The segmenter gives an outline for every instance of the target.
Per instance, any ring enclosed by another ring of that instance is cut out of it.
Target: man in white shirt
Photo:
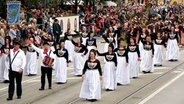
[[[17,92],[16,90],[17,94],[17,99],[21,99],[22,91],[22,74],[26,64],[26,57],[24,51],[23,52],[20,48],[20,41],[19,41],[16,39],[14,39],[13,42],[13,49],[10,50],[9,59],[10,68],[9,69],[9,80],[10,80],[8,92],[8,96],[7,100],[10,101],[8,100],[13,100],[13,98],[15,87],[15,81],[16,79],[16,83],[17,87],[16,85]]]
[[[45,65],[43,61],[46,55],[47,56],[48,56],[52,58],[53,59],[55,59],[55,56],[53,52],[50,48],[50,46],[48,42],[44,42],[43,44],[43,48],[41,49],[37,47],[33,44],[31,40],[28,39],[27,42],[27,44],[31,45],[31,46],[34,50],[38,52],[41,57],[42,61],[41,66],[41,88],[38,90],[44,90],[45,88],[45,76],[47,75],[49,87],[50,90],[52,86],[52,70],[53,64],[51,65]],[[53,61],[52,63],[54,63]]]

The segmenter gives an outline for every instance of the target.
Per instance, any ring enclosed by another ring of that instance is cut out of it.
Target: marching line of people
[[[17,86],[20,90],[17,93],[18,98],[21,98],[21,82],[22,70],[24,70],[24,74],[30,76],[37,75],[37,68],[38,56],[41,60],[41,86],[39,90],[45,90],[45,77],[47,74],[48,84],[48,88],[52,90],[52,72],[55,68],[55,80],[57,84],[65,84],[67,81],[67,69],[69,61],[70,56],[73,60],[72,59],[73,67],[73,71],[75,76],[81,76],[84,80],[81,88],[80,97],[85,98],[91,101],[95,101],[101,98],[100,93],[101,93],[100,80],[102,80],[102,88],[108,91],[114,91],[117,87],[117,85],[127,85],[131,83],[130,80],[131,78],[135,79],[140,77],[141,70],[145,74],[154,72],[154,67],[161,66],[165,58],[170,61],[178,61],[179,57],[178,34],[174,26],[171,26],[170,31],[165,35],[164,31],[158,31],[154,40],[149,33],[143,32],[140,36],[137,43],[136,41],[137,39],[131,36],[127,42],[121,38],[119,40],[113,36],[114,34],[109,38],[104,35],[103,38],[106,42],[104,45],[104,52],[100,53],[97,48],[97,41],[95,37],[93,32],[89,32],[86,36],[87,38],[83,40],[82,33],[78,32],[73,32],[76,34],[71,34],[71,32],[65,33],[65,37],[59,41],[58,43],[54,43],[54,40],[43,40],[43,45],[41,49],[35,45],[35,38],[32,36],[25,40],[28,45],[23,48],[26,48],[26,54],[24,58],[24,67],[20,65],[21,69],[21,74],[16,77],[16,71],[19,72],[19,69],[14,69],[13,74],[9,71],[12,66],[12,62],[9,62],[9,57],[12,49],[14,49],[16,45],[21,46],[18,42],[13,42],[13,46],[11,46],[12,42],[10,37],[6,36],[5,40],[5,44],[1,49],[1,63],[5,62],[0,66],[5,68],[3,75],[5,82],[10,82],[9,89],[9,96],[7,100],[12,100],[14,89],[12,84],[14,83],[12,77],[17,79]],[[66,41],[71,42],[73,46],[73,53],[71,57],[68,50],[70,46],[66,47]],[[103,56],[105,64],[103,70],[101,69],[101,65],[99,60],[99,56]],[[66,38],[66,37],[71,36],[70,39]],[[22,60],[15,62],[22,62]],[[52,49],[53,46],[56,49]]]

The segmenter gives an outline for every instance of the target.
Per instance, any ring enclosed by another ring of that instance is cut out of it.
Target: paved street
[[[107,92],[103,90],[102,91],[102,99],[99,101],[93,103],[96,104],[136,104],[140,102],[142,102],[146,104],[182,104],[183,89],[184,83],[182,83],[184,79],[184,75],[183,77],[182,74],[184,71],[184,57],[180,57],[180,59],[178,62],[172,62],[165,61],[163,67],[157,68],[155,68],[155,72],[150,74],[143,75],[142,72],[140,78],[131,80],[131,84],[126,86],[118,86],[118,87],[115,91]],[[47,90],[41,91],[39,91],[40,85],[40,74],[37,76],[32,77],[24,76],[23,79],[23,94],[22,99],[18,100],[17,98],[16,100],[16,93],[13,101],[9,101],[9,102],[6,101],[8,84],[0,83],[0,100],[1,104],[90,104],[90,102],[89,102],[84,99],[80,99],[79,96],[80,89],[82,80],[80,77],[76,77],[72,75],[73,70],[72,66],[70,63],[68,70],[68,79],[67,84],[65,84],[59,85],[55,84],[54,75],[53,76],[53,85],[52,90],[46,89]],[[175,78],[179,77],[177,76],[181,76],[176,80],[175,80],[165,88],[158,93],[154,96],[152,95],[156,92],[162,87],[166,85]],[[99,40],[98,45],[99,43],[98,48],[101,53],[103,50],[103,43],[100,42],[103,40]],[[184,51],[181,51],[181,52],[180,56],[184,56]],[[103,58],[100,58],[101,61],[103,61]],[[47,89],[47,84],[46,83],[46,87]],[[151,96],[153,97],[148,97]]]

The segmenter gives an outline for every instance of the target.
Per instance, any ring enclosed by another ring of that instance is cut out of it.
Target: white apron
[[[141,59],[143,55],[143,49],[144,51],[143,46],[143,44],[140,40],[138,47],[139,45],[140,55]]]
[[[74,66],[74,75],[82,75],[82,71],[85,63],[85,57],[82,56],[83,53],[79,53],[73,52],[75,53],[74,56],[74,64],[73,62]]]
[[[160,45],[154,44],[154,58],[153,59],[154,65],[162,65],[163,60],[164,62],[165,56],[165,50],[163,45]]]
[[[138,61],[138,57],[137,52],[128,52],[128,56],[129,60],[128,70],[130,71],[130,78],[137,77],[139,77],[139,73],[140,69],[139,71],[140,67],[140,62]]]
[[[82,44],[86,46],[86,41],[88,38],[87,36],[86,38],[82,38]]]
[[[26,62],[27,60],[26,65],[26,69],[25,67],[26,71],[25,73],[26,75],[33,74],[37,74],[37,53],[35,52],[31,52],[27,51],[26,56]]]
[[[58,82],[65,83],[67,80],[67,62],[65,58],[63,57],[57,57],[55,63],[55,72],[56,82]]]
[[[4,55],[1,55],[0,58],[0,81],[3,81],[4,79],[3,75],[4,77],[4,64],[3,66],[4,59]]]
[[[65,43],[65,47],[68,51],[69,56],[69,60],[73,62],[74,52],[74,46],[72,42],[70,41],[72,40],[66,40]]]
[[[106,89],[115,90],[117,86],[116,77],[116,73],[115,66],[114,62],[106,62],[104,68],[104,73],[103,84],[103,88]]]
[[[152,54],[152,50],[146,51],[148,50],[144,50],[143,53],[145,55],[142,56],[141,65],[141,70],[143,71],[150,72],[148,71],[153,72],[154,70],[154,68]]]
[[[179,59],[179,48],[177,42],[177,40],[175,39],[173,40],[169,39],[167,45],[166,58],[168,60],[175,59]]]
[[[99,71],[97,70],[87,70],[85,74],[83,82],[81,88],[79,97],[81,98],[90,99],[101,99],[101,87],[100,78]]]
[[[7,54],[4,54],[4,63],[3,61],[4,67],[4,80],[9,80],[9,66],[10,68],[9,62],[9,58]]]
[[[126,85],[130,83],[130,81],[129,70],[127,68],[126,57],[119,57],[118,55],[117,59],[118,65],[117,63],[117,68],[116,75],[117,83],[119,83],[123,85]]]

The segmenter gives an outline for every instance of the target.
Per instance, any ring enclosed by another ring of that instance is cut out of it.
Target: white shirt
[[[31,46],[34,50],[38,52],[42,60],[41,66],[46,67],[47,67],[49,66],[45,66],[43,63],[43,60],[46,55],[45,53],[44,55],[44,50],[39,48],[32,44]],[[47,53],[49,56],[55,60],[55,55],[52,50],[49,49]],[[51,52],[50,53],[50,51],[51,51]],[[54,62],[53,61],[53,63],[54,63]]]
[[[11,49],[10,52],[11,63],[12,71],[14,71],[18,72],[22,70],[24,70],[26,63],[26,57],[24,51],[20,50],[22,49],[17,50],[14,54],[13,49]],[[18,54],[16,53],[19,52]],[[16,54],[16,58],[15,56]],[[13,59],[14,57],[14,61]]]

